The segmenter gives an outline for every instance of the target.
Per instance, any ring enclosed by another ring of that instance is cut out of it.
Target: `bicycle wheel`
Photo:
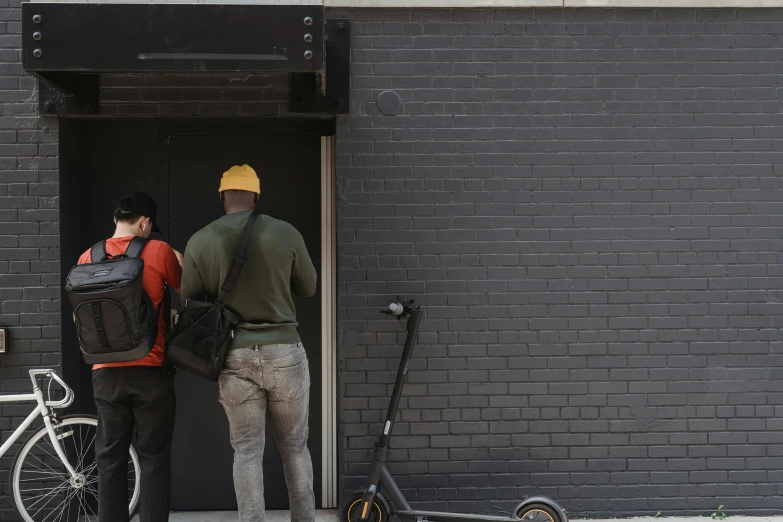
[[[57,420],[54,430],[64,452],[77,474],[76,479],[72,478],[55,451],[45,426],[33,434],[21,448],[12,467],[11,476],[12,495],[16,509],[25,522],[97,522],[98,488],[97,464],[95,458],[95,442],[97,434],[97,417],[81,415],[68,415]],[[139,461],[135,449],[131,446],[128,463],[128,494],[130,515],[134,515],[139,499],[140,474]]]

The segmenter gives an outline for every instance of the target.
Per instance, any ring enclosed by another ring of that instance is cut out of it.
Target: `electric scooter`
[[[341,522],[388,522],[390,516],[395,516],[402,522],[507,522],[514,519],[521,519],[527,522],[568,522],[565,510],[552,500],[543,496],[528,497],[516,507],[509,517],[413,510],[409,505],[400,489],[386,467],[386,463],[392,431],[408,369],[413,347],[423,312],[412,300],[404,301],[399,298],[381,313],[406,321],[407,336],[384,426],[376,445],[374,460],[367,487],[350,498],[341,511]],[[384,488],[392,502],[391,506],[379,491],[380,486]]]

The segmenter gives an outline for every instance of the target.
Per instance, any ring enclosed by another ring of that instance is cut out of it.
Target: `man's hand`
[[[177,259],[181,267],[183,266],[184,260],[183,254],[178,251],[174,249],[174,252]]]

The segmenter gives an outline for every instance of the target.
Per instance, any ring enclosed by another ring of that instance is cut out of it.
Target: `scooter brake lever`
[[[414,304],[414,299],[404,300],[401,296],[397,296],[396,298],[396,302],[406,307],[408,307]]]

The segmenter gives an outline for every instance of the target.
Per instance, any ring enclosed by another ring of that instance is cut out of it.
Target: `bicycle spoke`
[[[31,454],[30,456],[32,457],[39,462],[47,469],[53,473],[59,473],[56,471],[39,457],[40,456]],[[50,457],[59,461],[60,459],[59,457],[55,457],[47,453]],[[46,453],[45,451],[43,452]],[[37,468],[40,469],[42,468]]]
[[[53,494],[55,494],[65,487],[65,483],[64,483],[53,489],[46,489],[47,493],[37,495],[33,495],[26,498],[26,500],[35,501],[29,507],[33,507],[37,504],[43,499]]]
[[[97,467],[97,463],[93,463],[88,470],[83,469],[90,448],[97,435],[97,430],[91,442],[85,451],[85,445],[86,439],[89,435],[89,431],[85,427],[80,425],[77,432],[77,427],[73,427],[73,434],[69,437],[74,450],[76,454],[76,460],[75,469],[85,477],[85,485],[76,493],[76,497],[79,502],[80,508],[80,513],[83,511],[87,520],[89,520],[86,507],[92,511],[89,505],[89,501],[86,497],[86,493],[89,489],[95,493],[91,496],[97,499],[97,491],[90,487],[92,480],[98,480],[90,478],[90,472]]]
[[[43,506],[36,511],[36,515],[48,506],[55,497],[56,499],[56,494],[66,489],[67,487],[67,483],[62,485],[48,494],[35,503],[41,502],[39,501],[51,495],[52,495]]]
[[[40,497],[53,494],[57,492],[62,488],[68,485],[70,477],[60,473],[50,473],[45,471],[35,470],[26,470],[38,475],[30,479],[27,479],[23,482],[20,480],[17,488],[19,492],[20,497],[25,497],[22,502],[32,503],[30,507],[35,507]],[[31,495],[39,492],[48,492],[41,495]],[[26,486],[22,489],[22,483]]]
[[[70,501],[76,493],[76,489],[68,492],[68,494],[64,500],[50,512],[50,514],[45,517],[41,522],[46,522],[50,515],[54,513],[56,509],[61,509],[59,518],[61,519],[62,515],[65,511],[65,507]]]
[[[78,439],[79,443],[78,448],[76,443],[77,437],[75,436],[72,437],[72,443],[76,452],[78,456],[77,469],[81,469],[86,453],[84,450],[84,445],[83,432],[85,431],[80,429]]]
[[[85,498],[86,496],[86,490],[83,490],[82,496],[85,501],[85,505],[89,508],[90,512],[94,518],[97,515],[92,508],[92,505],[89,503],[87,498]]]
[[[66,512],[65,506],[63,506],[61,510],[60,508],[60,514],[58,518],[57,517],[57,522],[62,522],[63,517]],[[67,504],[68,497],[66,497],[66,500],[60,505],[64,504],[68,505]]]
[[[84,506],[83,497],[83,490],[79,490],[75,492],[75,497],[79,504],[77,508],[78,509],[78,513],[81,513]],[[78,520],[81,520],[80,516]],[[86,515],[86,510],[85,512],[85,517]]]
[[[15,472],[12,487],[16,504],[24,516],[37,522],[51,522],[64,519],[70,502],[75,498],[76,490],[71,487],[71,477],[65,468],[56,448],[57,440],[62,441],[61,447],[66,450],[65,439],[55,439],[54,443],[47,428],[41,428],[24,448],[18,465]],[[78,429],[79,424],[73,426],[54,426],[55,437],[61,436],[70,429]]]
[[[86,501],[84,497],[84,491],[80,490],[78,495],[80,504],[85,516],[85,520],[87,521],[91,520],[87,511],[89,510],[93,517],[95,517],[95,513]]]
[[[89,447],[85,450],[85,440],[88,435],[88,429],[94,426],[87,427],[83,425],[58,426],[59,430],[64,431],[57,436],[64,438],[57,439],[62,443],[66,456],[68,453],[66,439],[70,439],[70,446],[72,446],[75,456],[74,468],[78,473],[83,466]],[[49,440],[47,438],[46,443],[56,453],[56,451]],[[71,433],[66,437],[63,436],[69,432]]]
[[[57,522],[62,522],[63,517],[66,513],[70,511],[70,500],[75,492],[69,492],[69,494],[66,498],[61,504],[62,508],[60,510],[60,514],[58,518],[57,517]],[[57,507],[60,508],[60,506]],[[67,518],[66,521],[67,522]]]
[[[59,433],[57,436],[61,446],[61,448],[66,456],[68,456],[68,451],[66,446],[64,437],[65,433]],[[46,440],[47,445],[52,448],[52,449],[56,454],[56,451],[53,446],[49,439]],[[78,472],[78,467],[73,468]],[[64,427],[59,427],[60,430]],[[57,429],[54,431],[57,433]],[[72,436],[67,438],[73,438]],[[78,449],[77,454],[78,456]]]
[[[32,496],[27,500],[39,499],[30,505],[31,508],[42,501],[44,499],[52,495],[55,495],[66,488],[66,483],[61,484],[61,485],[45,494]]]
[[[47,493],[38,495],[33,495],[26,497],[30,500],[35,499],[40,499],[46,496],[50,495],[59,490],[68,486],[70,482],[66,481],[63,481],[56,487],[54,489],[50,488],[42,488],[38,491],[47,491]],[[33,491],[31,490],[25,490],[28,491]]]
[[[50,476],[55,476],[62,479],[66,479],[70,477],[65,473],[53,473],[41,470],[26,470],[25,473],[37,473],[44,474]],[[32,478],[28,479],[20,479],[20,482],[39,482],[43,479],[39,478]]]
[[[77,427],[79,432],[82,432],[81,426],[64,426],[65,432],[59,436],[63,437],[68,432],[68,428],[70,428],[71,435],[67,437],[70,441],[76,456],[76,461],[74,468],[78,473],[84,457],[83,451],[79,448],[82,446],[81,441],[81,436],[77,436]],[[65,447],[65,438],[60,439],[60,441]],[[67,455],[67,448],[63,447],[63,449]],[[77,437],[80,443],[77,446]]]
[[[33,489],[28,489],[20,490],[21,493],[35,492],[38,491],[50,491],[50,488],[31,488]],[[67,480],[66,483],[65,481],[60,485],[68,484]]]
[[[54,474],[61,473],[56,471],[48,465],[36,455],[31,454],[30,456],[36,459],[37,460],[45,467],[51,472]],[[42,468],[36,468],[40,470]]]
[[[91,486],[85,486],[85,491],[87,491],[92,494],[93,497],[97,499],[98,495],[98,490]]]
[[[91,480],[87,482],[85,482],[85,488],[83,489],[88,490],[94,492],[97,497],[97,490],[92,486],[98,482],[97,477],[95,480]]]
[[[92,474],[93,471],[96,470],[97,466],[97,462],[95,462],[88,468],[84,470],[83,474]]]
[[[55,438],[44,428],[40,429],[31,441],[24,446],[18,464],[14,469],[12,489],[14,500],[23,516],[36,522],[65,522],[77,517],[79,522],[97,522],[98,494],[98,467],[94,452],[97,441],[97,427],[89,418],[82,419],[70,418],[62,421],[54,428]],[[137,466],[131,453],[127,460],[128,498],[129,504],[136,500],[139,477]],[[71,477],[58,453],[58,448],[84,481],[81,488],[72,487]]]
[[[87,454],[93,445],[97,437],[97,429],[95,436],[94,434],[89,444],[84,452],[85,456]]]
[[[81,456],[85,455],[84,446],[83,431],[80,426],[79,433],[80,431],[80,435],[78,438],[79,442],[79,446],[80,447],[76,448],[76,437],[74,437],[73,443],[74,447]]]
[[[84,462],[97,437],[97,429],[85,450],[84,445],[85,440],[80,437],[80,442],[81,450],[78,449],[76,450],[79,454],[79,458],[76,469],[79,470],[84,466]],[[90,470],[91,469],[98,464],[96,463],[90,466]],[[74,444],[75,447],[75,441]]]
[[[44,448],[43,447],[40,449],[50,457],[59,461],[60,459],[56,451],[49,440],[46,437],[45,441],[49,446],[55,454],[50,453]]]
[[[84,505],[80,494],[78,491],[76,497],[79,503],[79,514],[81,517],[81,513],[83,512]],[[86,516],[86,511],[85,514]]]

